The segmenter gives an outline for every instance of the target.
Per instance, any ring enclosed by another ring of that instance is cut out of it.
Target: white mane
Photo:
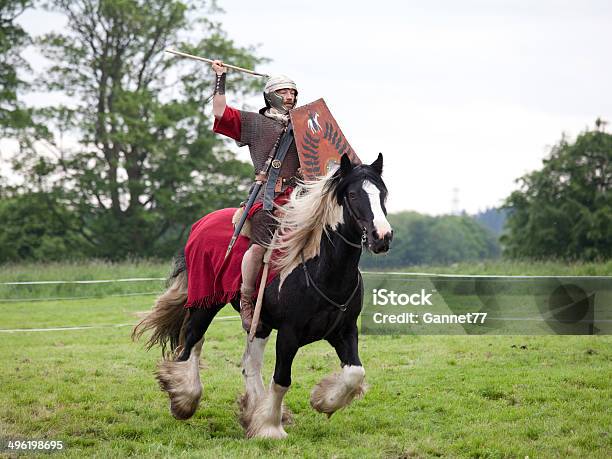
[[[272,241],[271,246],[276,252],[273,258],[273,266],[280,274],[280,286],[287,275],[302,262],[301,253],[303,251],[305,261],[319,254],[322,233],[330,228],[334,231],[339,224],[343,222],[343,209],[335,200],[332,189],[327,185],[335,171],[335,169],[319,180],[304,182],[293,191],[287,204],[281,207],[282,215],[279,220],[279,227],[277,235]]]

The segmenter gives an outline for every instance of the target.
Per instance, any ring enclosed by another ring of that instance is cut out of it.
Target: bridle
[[[350,241],[338,231],[335,233],[348,245],[357,248],[361,249],[367,240],[367,235],[365,229],[364,230],[362,234],[362,237],[359,244],[355,243],[354,243]]]
[[[362,230],[362,234],[361,238],[360,245],[358,245],[347,240],[341,233],[337,232],[337,233],[347,244],[352,246],[361,248],[367,241],[367,230],[361,219],[357,215],[350,205],[345,194],[343,201],[350,215],[361,228]]]

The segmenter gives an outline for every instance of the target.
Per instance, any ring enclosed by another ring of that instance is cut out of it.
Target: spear
[[[263,270],[260,282],[256,303],[249,333],[248,337],[249,343],[252,342],[255,336],[259,322],[263,301],[264,290],[266,286],[272,252],[272,248],[268,248],[264,254],[263,263]],[[274,236],[276,239],[276,232]]]
[[[210,59],[185,53],[169,48],[165,50],[165,52],[188,58],[205,62],[212,64],[214,61]],[[223,65],[228,68],[252,75],[262,77],[269,78],[269,75],[256,72],[255,71],[231,65],[224,63]]]

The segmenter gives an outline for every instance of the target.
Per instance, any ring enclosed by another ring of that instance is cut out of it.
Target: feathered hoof
[[[317,411],[325,414],[329,417],[338,410],[347,406],[356,398],[361,398],[368,389],[364,381],[365,375],[365,370],[360,366],[345,366],[342,372],[331,375],[326,377],[313,388],[310,399],[311,406]]]
[[[239,409],[239,421],[243,429],[247,430],[251,424],[253,417],[253,413],[256,407],[251,401],[248,392],[239,397],[238,401]],[[281,416],[281,422],[283,426],[294,424],[294,416],[292,411],[283,403],[281,409],[282,409]]]
[[[246,430],[250,423],[252,418],[252,414],[254,409],[248,393],[245,393],[240,396],[238,400],[239,414],[239,421],[242,427]]]
[[[170,411],[173,417],[178,420],[186,420],[191,418],[197,409],[199,405],[199,396],[196,400],[190,399],[185,399],[181,397],[174,397],[170,396]]]
[[[292,411],[283,403],[282,407],[282,411],[281,420],[283,426],[290,425],[294,424],[294,416]]]
[[[274,426],[271,425],[262,427],[255,432],[249,432],[247,429],[247,438],[258,438],[279,439],[283,439],[287,437],[287,433],[285,431],[282,426]]]
[[[282,400],[289,387],[280,386],[272,382],[269,389],[263,397],[252,400],[245,396],[241,400],[241,405],[246,408],[242,412],[246,415],[241,419],[247,438],[262,438],[281,439],[288,436],[283,427],[283,417],[286,423],[290,422],[292,417],[290,411],[284,407]]]
[[[168,393],[170,400],[170,412],[177,420],[186,420],[193,416],[199,404],[202,392],[202,388],[199,376],[199,369],[197,361],[191,359],[183,362],[169,361],[163,361],[158,364],[158,368],[156,373],[156,377],[162,390]]]

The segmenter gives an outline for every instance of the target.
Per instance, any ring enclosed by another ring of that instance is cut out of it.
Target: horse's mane
[[[342,207],[338,203],[334,191],[338,181],[336,171],[332,171],[319,180],[307,181],[298,185],[292,193],[288,202],[281,208],[283,214],[280,218],[278,232],[270,247],[276,251],[273,261],[273,267],[280,274],[281,284],[289,273],[301,263],[301,252],[303,251],[305,260],[315,257],[319,254],[322,233],[335,228],[343,221]]]
[[[320,179],[302,183],[293,191],[287,204],[281,208],[283,214],[279,219],[278,235],[273,240],[270,247],[276,251],[273,260],[273,267],[280,275],[281,286],[287,275],[302,262],[301,251],[305,261],[319,255],[322,234],[336,230],[339,224],[343,223],[343,209],[341,204],[343,195],[348,185],[359,180],[368,180],[375,184],[386,193],[386,188],[380,176],[369,165],[359,165],[352,169],[348,175],[343,178],[339,167],[333,170]]]

